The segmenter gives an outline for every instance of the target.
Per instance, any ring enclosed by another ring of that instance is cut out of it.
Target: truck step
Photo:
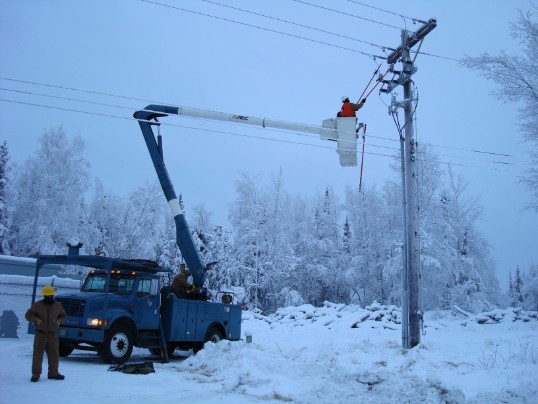
[[[160,336],[156,335],[152,334],[154,335],[139,335],[138,342],[138,346],[146,348],[159,348],[161,347]]]

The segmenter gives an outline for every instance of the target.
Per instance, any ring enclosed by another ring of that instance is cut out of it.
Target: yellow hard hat
[[[53,287],[49,285],[45,285],[47,286],[43,287],[42,292],[41,292],[43,296],[53,296],[55,293],[55,291]]]

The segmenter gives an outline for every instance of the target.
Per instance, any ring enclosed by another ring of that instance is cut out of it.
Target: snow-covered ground
[[[524,315],[512,309],[468,317],[456,312],[427,312],[421,344],[412,350],[402,350],[398,308],[373,305],[368,310],[353,306],[328,304],[317,309],[308,305],[283,309],[274,315],[264,316],[244,311],[243,334],[252,334],[252,343],[223,341],[217,344],[209,344],[197,354],[186,358],[178,350],[170,363],[164,364],[144,350],[136,349],[130,362],[155,361],[155,373],[147,375],[133,375],[108,371],[108,367],[94,353],[77,351],[60,361],[60,372],[66,375],[65,381],[47,380],[45,358],[45,376],[37,383],[30,383],[32,339],[0,339],[0,403],[107,403],[130,402],[159,403],[254,403],[258,402],[339,403],[536,403],[538,398],[538,323],[535,312]]]

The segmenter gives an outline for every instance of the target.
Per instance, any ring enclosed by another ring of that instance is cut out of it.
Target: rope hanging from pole
[[[367,126],[368,125],[364,124],[363,133],[362,140],[363,138],[362,151],[361,166],[360,171],[360,175],[359,192],[361,192],[362,188],[363,167],[364,163],[364,159],[365,143],[366,130]]]

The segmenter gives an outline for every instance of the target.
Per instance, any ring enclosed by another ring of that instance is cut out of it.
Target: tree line
[[[375,302],[400,305],[402,254],[401,186],[398,180],[388,181],[382,186],[365,186],[361,192],[348,186],[341,201],[329,184],[323,193],[310,197],[290,194],[285,188],[283,172],[279,172],[265,185],[244,172],[235,182],[235,198],[229,210],[229,223],[213,224],[209,213],[203,205],[194,206],[186,215],[197,247],[205,262],[218,261],[209,274],[206,286],[214,293],[223,290],[232,291],[248,307],[270,312],[284,306],[308,303],[318,306],[327,301],[365,305]],[[76,240],[83,242],[83,253],[93,254],[97,251],[113,257],[152,259],[176,271],[183,258],[175,242],[175,225],[158,182],[144,184],[123,197],[111,194],[98,179],[90,180],[88,161],[84,157],[84,141],[79,137],[69,139],[61,127],[43,131],[37,151],[14,171],[5,141],[0,150],[0,254],[27,256],[38,251],[42,254],[65,254],[67,241]],[[420,193],[421,293],[423,309],[446,309],[456,305],[466,310],[478,311],[503,304],[488,243],[476,227],[482,211],[477,201],[465,198],[466,181],[449,169],[443,169],[433,153],[425,148],[420,150]]]

